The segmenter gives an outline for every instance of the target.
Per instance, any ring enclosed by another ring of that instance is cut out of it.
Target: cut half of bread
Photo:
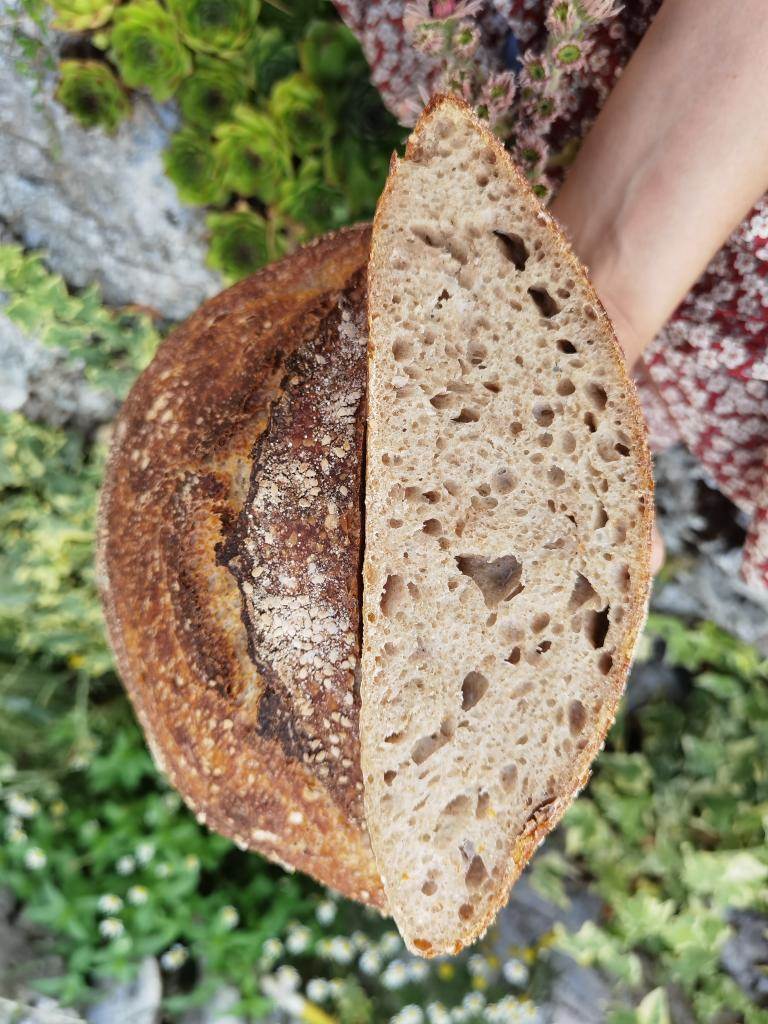
[[[410,949],[428,956],[459,951],[487,928],[535,848],[583,786],[615,714],[647,603],[653,501],[650,461],[639,404],[607,316],[568,243],[493,134],[456,98],[438,97],[424,110],[402,160],[395,159],[376,213],[369,269],[369,377],[364,575],[361,742],[366,818],[389,906]]]

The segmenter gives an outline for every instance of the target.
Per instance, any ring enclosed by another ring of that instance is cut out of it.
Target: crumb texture
[[[649,537],[652,501],[649,461],[639,407],[607,321],[582,269],[500,146],[458,102],[443,100],[429,107],[394,170],[377,212],[369,277],[370,327],[361,740],[366,811],[373,848],[392,912],[411,949],[429,955],[457,951],[486,928],[540,837],[553,826],[587,774],[616,709],[647,598]]]

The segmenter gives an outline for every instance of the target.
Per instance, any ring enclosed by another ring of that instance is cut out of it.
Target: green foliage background
[[[390,152],[403,139],[403,131],[387,112],[369,80],[367,65],[354,35],[341,23],[328,0],[268,4],[251,0],[134,0],[116,5],[109,0],[53,0],[54,26],[79,34],[78,49],[89,49],[89,57],[67,58],[59,62],[57,98],[85,126],[114,131],[131,110],[131,96],[141,91],[159,102],[177,99],[181,122],[165,152],[165,168],[184,202],[216,209],[207,220],[211,236],[210,262],[230,281],[242,277],[311,236],[371,216],[386,175]],[[41,20],[40,0],[26,0]]]
[[[720,965],[720,952],[731,931],[726,911],[739,906],[768,912],[768,667],[758,654],[710,625],[651,617],[643,652],[678,669],[680,690],[620,716],[589,787],[533,863],[531,881],[545,896],[566,906],[572,882],[585,884],[604,901],[601,915],[573,936],[558,928],[532,949],[499,949],[495,934],[463,958],[428,964],[411,960],[386,922],[260,860],[201,828],[154,769],[114,672],[96,595],[93,565],[94,515],[110,429],[83,434],[0,412],[0,827],[0,885],[15,896],[23,920],[44,929],[23,975],[70,1007],[86,1005],[104,980],[130,978],[146,955],[162,963],[166,1020],[210,998],[224,983],[237,989],[237,1011],[255,1022],[272,1006],[263,984],[270,979],[302,999],[304,1019],[321,1023],[530,1021],[552,985],[553,951],[564,950],[615,979],[614,1024],[669,1024],[672,1004],[684,1006],[688,1021],[765,1023],[768,1013],[751,1003]],[[182,122],[166,151],[166,167],[183,200],[209,206],[210,261],[229,278],[239,277],[315,233],[370,215],[401,131],[381,108],[357,44],[322,0],[302,0],[279,8],[251,0],[134,0],[118,5],[100,0],[55,0],[56,25],[81,36],[89,57],[66,58],[59,67],[58,98],[86,125],[113,130],[129,112],[135,90],[178,102]],[[145,315],[105,308],[96,288],[72,293],[38,255],[3,245],[0,249],[0,308],[26,332],[82,362],[89,382],[122,397],[160,343],[159,331]],[[29,39],[22,48],[25,67],[46,66]],[[44,25],[44,4],[25,4]],[[42,958],[52,951],[60,958],[55,970]]]

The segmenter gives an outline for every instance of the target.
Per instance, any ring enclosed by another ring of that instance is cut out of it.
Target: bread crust
[[[572,276],[586,282],[587,291],[603,336],[610,340],[612,361],[616,379],[629,395],[628,419],[636,467],[642,482],[644,500],[640,512],[642,542],[631,565],[633,586],[629,600],[621,647],[615,651],[612,667],[608,675],[609,695],[585,746],[574,759],[567,785],[553,802],[532,812],[524,827],[511,844],[506,868],[497,880],[496,897],[485,914],[457,924],[456,941],[452,949],[439,948],[413,934],[403,935],[411,952],[427,957],[459,952],[485,932],[537,847],[554,828],[589,778],[591,763],[603,747],[623,693],[637,640],[647,615],[651,581],[650,561],[654,510],[652,465],[640,403],[612,325],[585,268],[574,254],[562,229],[551,215],[542,208],[539,215],[550,230],[561,260],[571,268]],[[429,129],[433,117],[447,105],[455,107],[472,125],[515,181],[518,189],[528,193],[535,203],[539,203],[526,180],[498,138],[474,113],[466,103],[453,95],[437,94],[429,101],[408,140],[403,161],[417,158],[421,136]],[[379,305],[386,297],[376,291],[376,275],[388,257],[379,244],[381,224],[389,214],[389,204],[401,160],[393,153],[388,179],[376,209],[368,270],[369,372],[376,349],[374,322]],[[370,591],[370,578],[364,580],[363,618],[365,622],[379,597]],[[363,732],[362,741],[363,776],[367,777],[371,768]],[[375,839],[375,808],[366,799],[366,813]],[[362,685],[364,703],[368,681],[364,673]],[[364,665],[368,654],[364,636]]]
[[[346,292],[351,303],[363,302],[362,289],[352,280],[366,264],[371,229],[364,224],[323,238],[215,297],[169,336],[130,393],[115,424],[98,517],[97,572],[109,635],[120,673],[157,764],[203,824],[291,869],[299,869],[350,897],[382,909],[384,898],[365,828],[343,788],[318,775],[276,731],[265,727],[265,679],[251,660],[236,580],[216,558],[216,546],[226,539],[246,498],[255,446],[268,427],[272,408],[285,392],[285,363],[315,337]],[[356,703],[349,745],[357,761]],[[364,408],[356,409],[361,447]]]

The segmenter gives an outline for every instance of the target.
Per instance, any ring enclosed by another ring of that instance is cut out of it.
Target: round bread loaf
[[[352,898],[383,908],[384,899],[363,819],[358,735],[359,693],[357,660],[359,640],[360,485],[365,406],[365,275],[370,229],[362,225],[319,240],[213,298],[168,337],[129,395],[116,422],[99,514],[98,573],[109,633],[119,669],[157,764],[203,824],[291,869],[300,869]],[[269,505],[274,513],[270,528],[258,535],[259,512]],[[328,624],[329,604],[337,611]]]

